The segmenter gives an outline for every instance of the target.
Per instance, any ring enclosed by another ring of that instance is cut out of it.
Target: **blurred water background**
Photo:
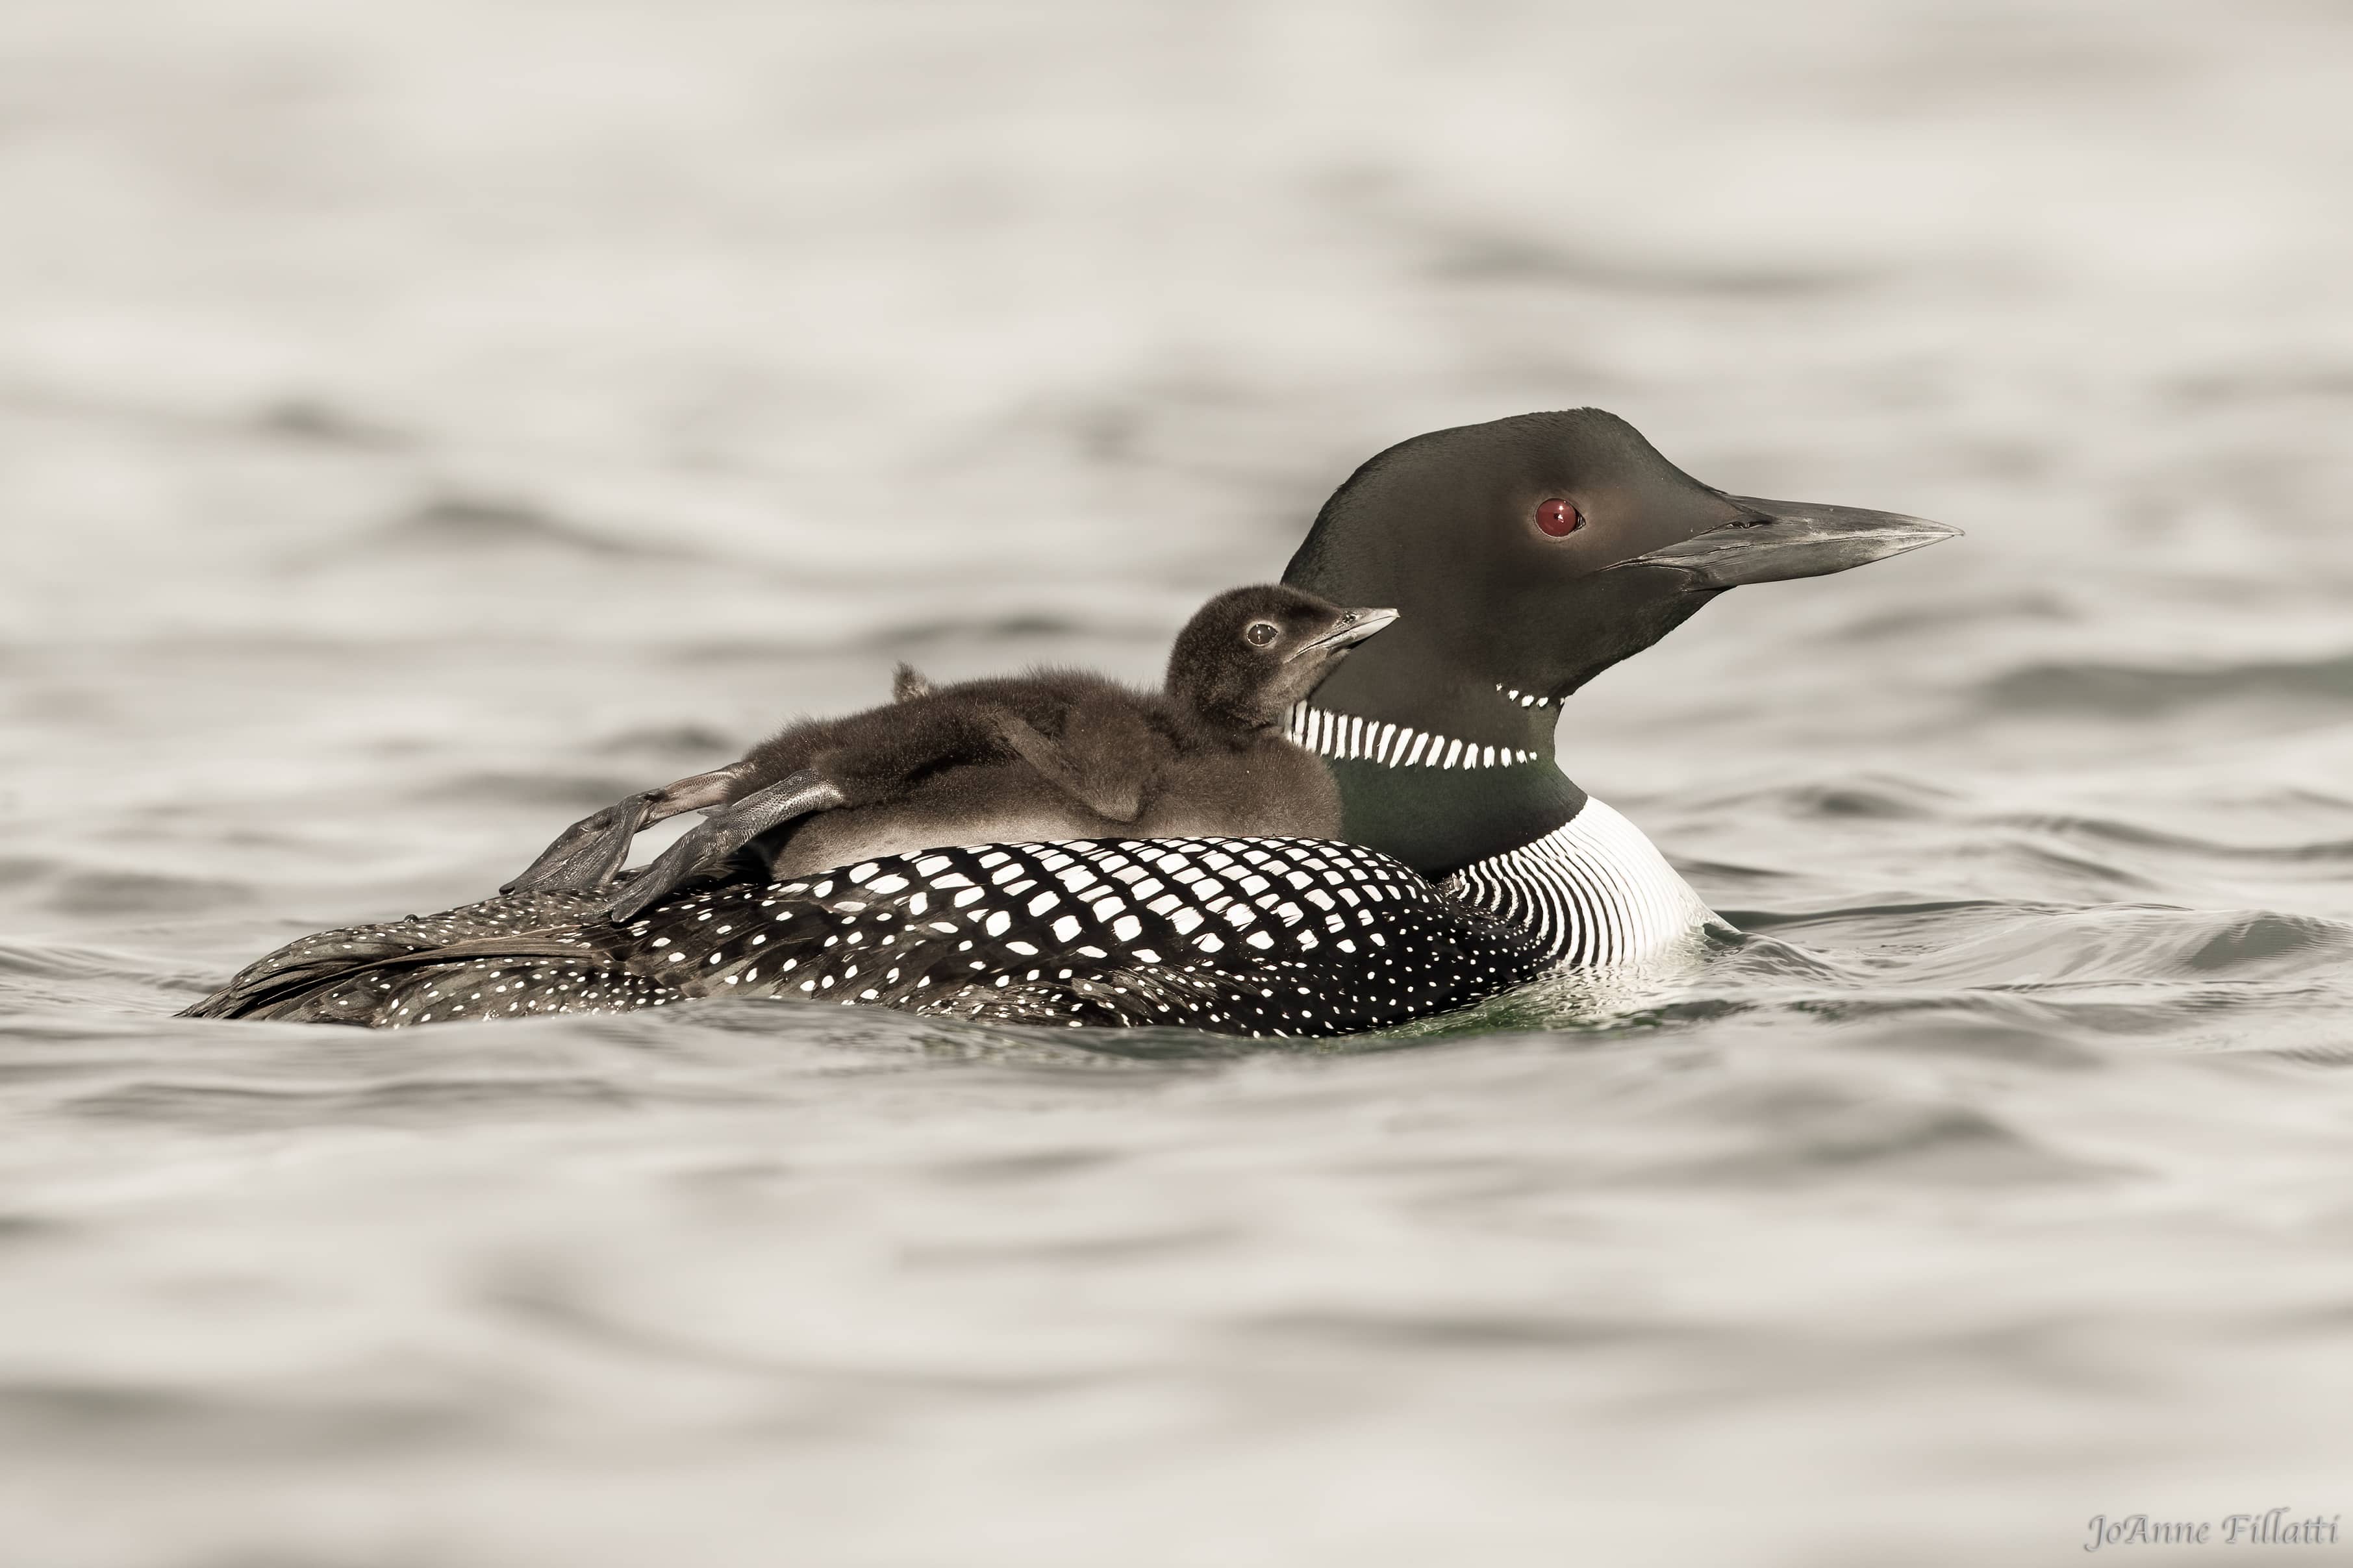
[[[2333,0],[1082,5],[9,0],[0,28],[0,1559],[37,1568],[634,1568],[642,1564],[1970,1564],[2079,1560],[2089,1516],[2353,1507],[2353,14]],[[1071,659],[1149,679],[1183,614],[1213,588],[1276,574],[1324,494],[1371,451],[1425,428],[1590,402],[1626,415],[1687,470],[1736,491],[1900,509],[1961,524],[1967,540],[1841,577],[1740,591],[1571,704],[1558,742],[1572,775],[1637,820],[1751,941],[1700,970],[1601,995],[1557,985],[1395,1040],[1247,1054],[1201,1040],[1069,1042],[779,1003],[386,1034],[167,1020],[227,971],[296,933],[479,896],[581,811],[723,758],[788,714],[875,701],[902,656],[943,678]]]

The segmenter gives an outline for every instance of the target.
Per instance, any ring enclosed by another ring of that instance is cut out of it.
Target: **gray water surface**
[[[2334,4],[1107,5],[15,4],[0,23],[0,1560],[38,1568],[637,1568],[640,1565],[1972,1563],[2080,1561],[2091,1515],[2353,1512],[2353,27]],[[1544,987],[1393,1038],[1261,1052],[1170,1033],[1055,1038],[780,1002],[382,1034],[169,1020],[232,968],[296,933],[478,897],[586,809],[723,758],[788,716],[877,701],[900,657],[947,679],[1053,658],[1149,679],[1184,614],[1216,587],[1276,575],[1324,494],[1371,451],[1437,426],[1591,402],[1626,415],[1690,472],[1736,491],[1894,508],[1960,524],[1966,540],[1832,579],[1741,590],[1569,705],[1563,765],[1641,826],[1747,938],[1693,971]]]

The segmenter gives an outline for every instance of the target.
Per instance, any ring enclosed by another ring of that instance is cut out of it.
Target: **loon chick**
[[[1361,467],[1328,500],[1284,580],[1335,603],[1396,605],[1403,620],[1351,657],[1293,711],[1292,733],[1328,759],[1343,802],[1342,842],[1236,837],[1001,844],[882,858],[776,882],[743,881],[662,900],[623,926],[596,921],[595,892],[520,893],[436,917],[319,933],[258,962],[187,1013],[388,1026],[469,1018],[653,1008],[712,994],[881,1005],[921,1014],[1038,1024],[1177,1025],[1241,1036],[1326,1036],[1393,1026],[1471,1005],[1556,967],[1609,965],[1672,951],[1710,919],[1704,905],[1635,826],[1577,787],[1551,760],[1559,702],[1598,673],[1650,646],[1728,587],[1833,573],[1952,537],[1957,531],[1915,517],[1733,496],[1684,475],[1614,415],[1579,408],[1440,431],[1394,446]]]
[[[1396,619],[1389,609],[1345,610],[1297,589],[1270,584],[1227,591],[1199,609],[1175,640],[1162,691],[1150,695],[1081,671],[1049,669],[933,689],[902,666],[892,704],[845,717],[794,723],[726,768],[681,783],[698,795],[713,776],[725,780],[716,811],[614,896],[612,915],[622,921],[683,888],[722,877],[754,841],[763,881],[918,848],[1030,838],[1083,838],[1114,833],[1165,838],[1208,833],[1319,838],[1339,832],[1341,805],[1324,763],[1282,733],[1289,712],[1350,649]],[[552,883],[526,872],[522,886],[546,891]]]
[[[521,876],[501,886],[500,894],[565,893],[603,889],[614,881],[639,875],[621,868],[632,839],[644,827],[691,809],[719,810],[728,802],[734,775],[724,769],[690,776],[662,787],[636,794],[567,827]],[[934,683],[903,660],[893,668],[892,701],[903,702],[932,694]]]

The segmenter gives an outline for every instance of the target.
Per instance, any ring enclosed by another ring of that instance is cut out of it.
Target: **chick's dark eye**
[[[1553,498],[1542,502],[1536,511],[1537,524],[1546,534],[1557,537],[1567,536],[1583,526],[1585,521],[1573,503],[1564,499]]]
[[[1279,635],[1277,627],[1271,622],[1259,621],[1250,625],[1244,634],[1247,641],[1255,647],[1262,647],[1273,642]]]

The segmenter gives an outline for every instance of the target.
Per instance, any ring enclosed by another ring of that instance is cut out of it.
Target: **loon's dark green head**
[[[1356,721],[1333,765],[1349,808],[1348,835],[1437,874],[1540,837],[1575,814],[1584,796],[1551,764],[1556,706],[1598,673],[1653,643],[1729,587],[1833,573],[1955,536],[1957,529],[1900,514],[1732,496],[1682,473],[1623,420],[1596,408],[1526,415],[1415,437],[1366,461],[1328,500],[1284,574],[1284,582],[1337,603],[1395,605],[1400,623],[1356,652],[1314,692],[1314,708]],[[1398,736],[1435,736],[1447,744],[1439,766],[1400,746]],[[1457,740],[1481,763],[1462,766]]]

